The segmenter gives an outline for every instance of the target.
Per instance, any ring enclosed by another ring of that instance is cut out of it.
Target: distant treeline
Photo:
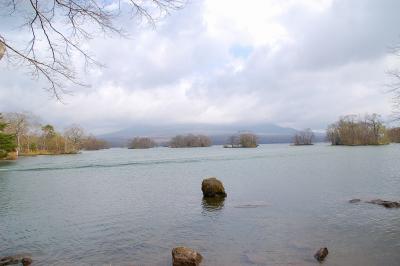
[[[280,140],[275,142],[281,143],[284,138],[289,143],[291,138],[294,145],[312,145],[314,141],[329,141],[334,145],[375,145],[386,144],[390,142],[400,142],[400,128],[392,128],[386,129],[378,114],[367,115],[364,116],[350,115],[342,117],[336,122],[329,126],[325,138],[323,133],[317,133],[316,136],[311,129],[307,129],[299,131],[293,135],[284,135],[281,141],[278,135],[259,135],[249,132],[242,132],[231,135],[218,135],[217,144],[223,143],[225,148],[253,148],[259,145],[261,137],[264,142],[266,138],[269,140]],[[167,146],[173,148],[196,147],[207,147],[213,144],[211,137],[200,134],[187,134],[174,136],[168,142],[156,143],[151,137],[136,137],[129,142],[128,148],[135,149],[146,149],[158,146]]]
[[[102,149],[107,147],[107,143],[104,141],[96,139],[93,135],[86,135],[84,131],[80,126],[75,124],[65,128],[63,132],[57,131],[53,125],[47,124],[41,124],[39,118],[29,113],[5,113],[0,117],[1,133],[0,140],[3,139],[5,134],[12,142],[7,144],[14,147],[12,150],[8,149],[7,153],[14,152],[18,155],[56,154],[67,154],[76,153],[81,150],[95,150]],[[2,154],[3,158],[5,153],[3,150]]]
[[[203,135],[188,134],[186,135],[178,135],[170,139],[170,141],[162,146],[167,146],[171,148],[177,148],[200,147],[208,147],[212,145],[212,141],[210,137]],[[258,138],[255,134],[249,133],[242,133],[233,135],[227,138],[224,147],[241,148],[253,148],[258,146]],[[128,148],[133,149],[143,149],[152,148],[158,145],[157,143],[149,137],[136,137],[129,143]]]
[[[9,157],[13,153],[21,155],[50,154],[65,154],[76,153],[81,150],[96,150],[103,149],[108,147],[107,142],[98,139],[92,135],[86,135],[83,129],[78,125],[72,125],[59,132],[51,124],[40,124],[40,119],[28,113],[6,113],[0,116],[0,158]],[[386,128],[383,123],[379,115],[375,114],[361,116],[359,115],[349,115],[340,117],[338,121],[330,125],[327,130],[327,139],[334,145],[376,145],[387,144],[391,142],[400,143],[400,127]],[[170,139],[166,146],[173,148],[196,147],[207,147],[212,145],[212,141],[210,137],[202,134],[188,134],[186,135],[178,135]],[[229,148],[253,148],[258,146],[259,142],[259,136],[250,132],[244,132],[225,137],[226,139],[224,147]],[[293,137],[293,145],[311,145],[316,137],[310,128],[302,131],[298,131]],[[144,149],[156,147],[157,143],[152,139],[148,137],[136,137],[130,142],[128,147],[132,149]]]

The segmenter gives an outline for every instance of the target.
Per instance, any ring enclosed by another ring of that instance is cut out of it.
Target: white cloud
[[[131,39],[96,39],[87,44],[90,49],[108,67],[101,69],[94,69],[82,75],[91,84],[92,88],[72,88],[74,96],[65,96],[66,105],[50,100],[36,81],[32,81],[24,73],[14,69],[8,70],[5,60],[0,61],[0,111],[30,110],[52,123],[61,126],[76,122],[95,132],[112,131],[138,123],[228,123],[248,121],[259,122],[271,122],[299,128],[310,127],[321,129],[341,115],[349,113],[377,112],[386,115],[390,114],[390,96],[383,93],[386,80],[385,71],[393,63],[387,53],[387,47],[398,40],[400,18],[395,11],[399,3],[395,1],[304,0],[300,1],[256,0],[247,2],[228,0],[191,1],[186,8],[172,14],[159,23],[155,30],[138,26],[132,22],[124,21],[124,25],[130,25]],[[8,29],[10,35],[18,36],[18,32]]]

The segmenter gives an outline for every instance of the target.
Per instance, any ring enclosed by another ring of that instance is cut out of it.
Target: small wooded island
[[[207,136],[199,134],[200,135],[189,134],[187,135],[178,135],[172,138],[170,141],[168,146],[172,148],[196,147],[208,147],[212,145],[212,143],[211,139]]]
[[[380,116],[376,114],[371,115],[367,114],[365,116],[355,115],[349,115],[342,117],[336,122],[330,125],[327,130],[327,137],[333,146],[334,145],[360,146],[365,145],[380,145],[389,144],[391,140],[390,140],[388,132],[392,130],[387,130],[380,118]],[[393,138],[395,134],[392,133]]]
[[[311,129],[306,129],[302,131],[300,131],[297,133],[295,135],[293,139],[293,144],[294,146],[313,145],[314,134]]]
[[[147,137],[135,137],[129,144],[128,148],[131,149],[147,149],[152,148],[156,146],[156,142],[152,139]]]
[[[228,143],[224,145],[224,148],[254,148],[258,147],[258,138],[255,134],[251,133],[242,133],[240,134],[233,135],[228,139]]]

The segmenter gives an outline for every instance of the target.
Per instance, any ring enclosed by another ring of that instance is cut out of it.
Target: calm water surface
[[[0,164],[0,256],[22,253],[31,254],[37,265],[171,265],[171,249],[178,245],[189,246],[201,252],[205,259],[203,265],[318,265],[312,255],[320,246],[327,246],[330,252],[324,265],[400,265],[400,209],[389,209],[364,203],[351,204],[347,201],[355,197],[365,200],[376,198],[400,200],[400,144],[377,147],[334,147],[321,144],[308,147],[293,147],[286,145],[262,145],[256,149],[224,149],[220,147],[181,149],[158,148],[147,150],[114,149],[64,156],[41,156],[21,159],[16,162]],[[203,202],[200,188],[202,178],[214,175],[224,182],[228,195],[224,202]]]

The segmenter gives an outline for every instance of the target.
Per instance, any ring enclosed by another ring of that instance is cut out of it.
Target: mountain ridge
[[[138,124],[111,133],[99,135],[98,137],[111,143],[112,146],[126,146],[130,140],[136,137],[148,137],[152,138],[159,143],[165,143],[172,137],[176,135],[193,134],[203,134],[209,136],[212,140],[214,144],[224,144],[226,140],[230,135],[242,132],[251,132],[259,136],[260,140],[260,143],[284,143],[291,142],[293,136],[297,131],[296,129],[288,127],[284,127],[271,123],[260,123],[256,124],[244,123],[235,123],[233,124],[160,124],[156,125],[152,124]]]

